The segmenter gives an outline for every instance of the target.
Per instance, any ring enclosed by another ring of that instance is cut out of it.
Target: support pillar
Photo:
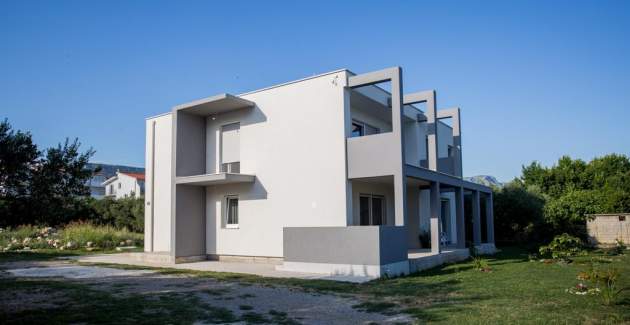
[[[430,189],[430,225],[431,247],[431,253],[441,253],[440,240],[440,218],[441,210],[440,187],[440,182],[431,182]]]
[[[485,209],[486,215],[487,237],[487,242],[489,243],[493,243],[495,242],[494,238],[493,207],[493,195],[494,194],[490,193],[486,195]]]
[[[457,248],[466,248],[465,236],[466,232],[465,226],[464,203],[464,191],[462,187],[457,187],[455,190],[456,227],[457,235]]]
[[[481,245],[481,229],[480,206],[480,196],[479,191],[473,189],[472,194],[472,207],[473,221],[472,219],[473,225],[473,241],[474,245]]]
[[[427,159],[428,165],[428,169],[435,171],[438,171],[438,152],[437,121],[437,113],[436,98],[435,91],[431,91],[431,95],[427,97],[426,103],[427,129],[427,136],[428,154]]]

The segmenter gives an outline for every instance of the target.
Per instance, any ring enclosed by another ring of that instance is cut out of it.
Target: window
[[[118,189],[121,189],[121,183],[118,183]]]
[[[358,137],[366,135],[371,135],[380,133],[380,129],[363,122],[357,120],[353,120],[352,123],[352,130],[351,137]]]
[[[236,196],[228,196],[226,199],[226,228],[238,228],[238,197]]]
[[[114,185],[112,184],[110,184],[109,189],[109,194],[114,194]]]
[[[221,172],[228,173],[240,173],[240,162],[233,162],[231,163],[225,163],[221,164]]]
[[[386,206],[384,197],[379,195],[361,194],[359,198],[359,203],[360,225],[382,225],[386,223],[385,212]]]

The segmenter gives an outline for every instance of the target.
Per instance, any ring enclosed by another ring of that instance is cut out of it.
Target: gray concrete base
[[[212,255],[207,255],[207,259],[210,260],[217,261],[239,263],[237,262],[248,263],[260,263],[278,265],[282,264],[284,258],[278,257],[252,256],[225,255],[218,255],[210,254]]]
[[[432,268],[447,263],[453,263],[465,260],[470,257],[468,249],[452,249],[443,251],[439,254],[433,254],[429,252],[424,252],[421,250],[410,251],[409,258],[409,268],[412,273]]]
[[[197,262],[207,260],[207,256],[205,255],[198,255],[194,256],[187,256],[175,257],[175,262],[176,264],[183,263]]]
[[[301,262],[294,262],[286,261],[281,265],[276,266],[276,270],[294,272],[304,272],[321,274],[333,276],[353,276],[366,277],[374,279],[382,277],[392,277],[409,274],[409,261],[403,261],[382,265],[367,265],[345,264],[323,263]]]
[[[477,249],[478,254],[483,255],[491,255],[497,253],[497,251],[496,247],[494,243],[483,243],[474,247]]]
[[[123,255],[140,262],[157,263],[174,263],[174,260],[170,252],[144,252],[142,253],[133,252],[129,253],[119,254]]]

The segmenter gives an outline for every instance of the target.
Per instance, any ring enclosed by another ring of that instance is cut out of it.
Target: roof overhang
[[[224,93],[218,95],[194,101],[184,104],[178,105],[173,108],[174,111],[185,112],[191,114],[203,116],[208,116],[220,113],[246,108],[254,107],[256,103],[230,94]]]
[[[253,183],[255,180],[255,175],[242,174],[226,173],[219,173],[215,174],[209,174],[189,176],[183,176],[175,178],[175,183],[184,185],[201,186],[208,186],[225,184],[246,183]]]

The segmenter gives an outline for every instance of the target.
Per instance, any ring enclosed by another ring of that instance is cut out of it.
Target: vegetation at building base
[[[24,252],[55,249],[60,251],[69,250],[110,250],[118,247],[139,246],[143,246],[143,235],[123,229],[118,229],[108,225],[94,225],[90,223],[71,223],[60,229],[49,227],[21,226],[14,228],[0,229],[0,252]]]
[[[109,199],[97,200],[89,196],[89,189],[86,185],[88,180],[98,171],[87,168],[88,162],[95,152],[91,148],[81,153],[81,143],[76,139],[70,142],[67,138],[64,143],[52,148],[41,150],[34,144],[30,132],[14,131],[8,121],[4,120],[0,125],[0,227],[17,227],[21,225],[30,225],[47,226],[60,228],[69,223],[77,221],[84,221],[103,226],[109,225],[119,229],[126,229],[133,232],[143,232],[144,203],[142,198],[128,198],[117,200]]]
[[[565,233],[585,239],[585,225],[589,214],[604,213],[614,213],[630,211],[630,159],[625,155],[610,154],[588,162],[564,156],[553,167],[544,167],[535,162],[523,167],[521,176],[500,189],[495,189],[494,194],[495,224],[495,235],[498,243],[539,245],[550,242],[554,236]]]

